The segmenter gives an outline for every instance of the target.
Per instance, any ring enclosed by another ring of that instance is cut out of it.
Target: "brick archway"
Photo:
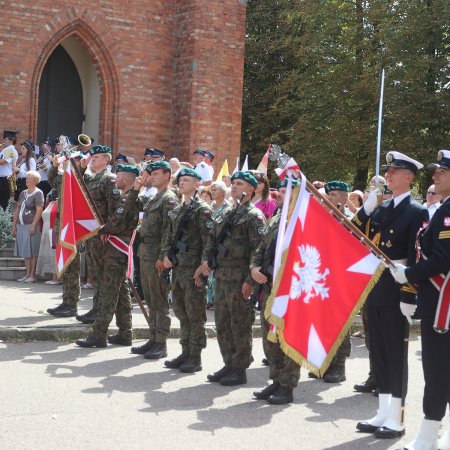
[[[95,32],[82,19],[77,19],[58,30],[43,47],[40,53],[35,66],[31,86],[31,111],[29,135],[36,139],[37,130],[38,112],[39,86],[43,70],[48,59],[57,46],[69,36],[73,36],[77,38],[93,62],[99,79],[100,92],[99,142],[115,148],[117,143],[119,126],[118,125],[119,82],[112,58],[106,46]]]

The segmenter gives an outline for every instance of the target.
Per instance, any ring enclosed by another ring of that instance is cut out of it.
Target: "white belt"
[[[405,259],[402,259],[398,260],[391,260],[394,264],[398,264],[405,265],[407,264],[407,260]]]

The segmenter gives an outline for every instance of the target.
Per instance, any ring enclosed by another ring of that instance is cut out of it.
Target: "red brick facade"
[[[101,92],[99,142],[111,146],[114,151],[133,154],[140,160],[144,148],[150,146],[166,150],[169,155],[188,161],[193,149],[197,146],[210,149],[218,155],[216,170],[223,159],[228,158],[230,165],[239,151],[240,141],[245,22],[245,0],[104,0],[100,2],[87,2],[83,0],[56,0],[22,1],[3,3],[0,18],[0,129],[20,129],[19,140],[30,137],[36,140],[39,85],[43,68],[52,51],[68,36],[75,36],[86,51],[96,68]]]

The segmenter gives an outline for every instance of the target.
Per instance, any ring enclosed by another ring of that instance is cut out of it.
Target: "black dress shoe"
[[[229,373],[232,369],[232,367],[228,365],[226,365],[218,371],[207,375],[207,380],[211,382],[219,382],[221,379],[223,377]]]
[[[172,369],[178,369],[184,362],[188,360],[189,356],[188,352],[184,352],[175,358],[170,360],[166,360],[164,363],[165,367]]]
[[[167,356],[167,347],[165,342],[163,343],[159,342],[155,342],[154,346],[144,354],[144,358],[154,360],[162,358]]]
[[[179,371],[183,373],[192,373],[203,370],[202,369],[201,360],[200,354],[196,356],[191,356],[179,366]]]
[[[373,392],[377,387],[377,383],[369,379],[359,384],[354,385],[354,389],[356,392],[367,393]]]
[[[328,369],[323,378],[323,381],[327,383],[338,383],[342,382],[346,380],[345,369],[345,367],[334,367],[330,369]]]
[[[402,437],[405,433],[405,429],[399,431],[391,429],[387,427],[380,427],[375,431],[374,435],[376,438],[385,439],[390,439]]]
[[[54,315],[54,313],[61,309],[65,307],[66,305],[65,303],[61,303],[61,304],[53,308],[48,308],[47,311],[49,314]]]
[[[246,369],[235,368],[231,368],[233,369],[227,374],[223,376],[220,380],[220,384],[226,386],[233,386],[242,385],[247,383],[246,370]]]
[[[146,343],[140,346],[133,346],[131,349],[131,353],[136,354],[144,354],[148,351],[152,349],[155,344],[155,341],[153,340],[148,340]]]
[[[376,426],[371,424],[366,421],[361,421],[363,422],[358,422],[356,426],[357,430],[363,433],[375,433],[375,432],[379,427]]]
[[[108,342],[112,344],[124,346],[131,346],[132,344],[132,339],[128,339],[120,336],[118,335],[111,335],[113,336],[108,336]]]
[[[253,392],[254,397],[258,399],[265,400],[277,390],[280,385],[278,381],[274,381],[272,384],[263,389],[262,390]]]
[[[97,313],[97,309],[93,308],[84,314],[76,316],[76,320],[81,321],[84,319],[88,318]]]
[[[76,345],[81,346],[79,347],[90,348],[94,347],[101,348],[105,348],[107,347],[107,343],[99,340],[93,335],[89,335],[87,338],[78,340],[76,341]]]
[[[65,307],[58,310],[54,312],[54,316],[57,317],[63,317],[61,318],[70,317],[75,317],[77,314],[77,306],[75,305],[65,305]]]
[[[267,398],[267,402],[271,404],[281,405],[284,404],[292,403],[293,401],[293,389],[291,388],[287,388],[280,385],[276,391],[271,395]]]
[[[262,364],[265,366],[269,366],[270,364],[269,365],[269,360],[267,358],[263,358],[262,360]]]

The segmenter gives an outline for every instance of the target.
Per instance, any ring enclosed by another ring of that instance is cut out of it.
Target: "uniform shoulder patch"
[[[211,211],[209,209],[205,209],[204,208],[203,213],[205,216],[209,216],[211,215]]]
[[[169,199],[167,203],[169,204],[167,205],[175,205],[176,203],[177,202],[173,199]]]
[[[444,226],[446,227],[450,227],[450,216],[445,216],[443,220],[444,220]]]

